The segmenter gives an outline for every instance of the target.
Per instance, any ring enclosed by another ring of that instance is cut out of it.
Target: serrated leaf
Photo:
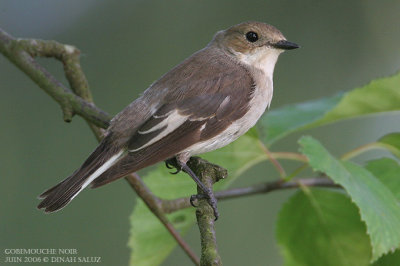
[[[367,232],[370,236],[372,248],[372,261],[374,261],[384,254],[400,246],[400,207],[395,197],[392,192],[367,170],[358,165],[350,162],[337,160],[317,141],[310,137],[302,137],[299,142],[302,147],[302,153],[306,155],[309,160],[310,166],[316,171],[322,172],[329,176],[334,182],[343,186],[353,201],[360,210],[361,219],[367,224]]]
[[[265,142],[269,145],[281,138],[293,132],[311,128],[334,122],[339,120],[390,111],[396,111],[400,110],[400,72],[396,75],[371,81],[370,83],[360,88],[354,89],[344,94],[336,95],[335,96],[288,106],[269,111],[262,118],[259,123],[265,136]]]
[[[400,250],[397,250],[397,251],[387,254],[382,257],[377,261],[372,265],[374,266],[395,266],[400,264]]]
[[[308,265],[341,266],[359,266],[368,265],[371,254],[371,248],[369,243],[369,239],[365,232],[365,224],[361,222],[357,207],[353,204],[347,196],[341,193],[320,189],[311,189],[306,193],[299,191],[294,195],[285,203],[278,216],[277,227],[277,240],[282,252],[286,266],[310,266]]]
[[[132,250],[130,264],[137,266],[152,266],[159,265],[170,253],[176,245],[175,241],[159,221],[148,209],[141,200],[138,200],[130,219],[131,223],[131,235],[128,244]],[[267,158],[265,154],[261,148],[259,140],[255,137],[256,132],[250,132],[231,144],[221,149],[204,155],[203,158],[221,166],[228,170],[228,178],[217,183],[214,187],[215,190],[225,188],[231,183],[245,170],[255,164]],[[196,193],[196,185],[187,174],[170,175],[164,165],[160,165],[157,169],[150,172],[144,177],[144,181],[154,194],[165,199],[172,199],[191,195]],[[185,234],[195,221],[195,208],[190,208],[168,215],[168,217],[181,234]]]

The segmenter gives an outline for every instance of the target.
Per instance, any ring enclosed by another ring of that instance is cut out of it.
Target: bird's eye
[[[246,39],[250,42],[256,42],[258,40],[258,36],[257,33],[250,31],[251,32],[247,32],[246,35]]]

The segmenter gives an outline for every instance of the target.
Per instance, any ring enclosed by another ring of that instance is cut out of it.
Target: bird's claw
[[[194,202],[198,200],[200,195],[191,195],[190,199],[190,203],[192,207],[197,207],[199,206],[194,203]]]
[[[168,160],[166,162],[165,160],[165,165],[168,169],[172,169],[175,167],[173,166],[172,165]]]
[[[180,170],[182,169],[178,169],[174,172],[170,172],[170,174],[176,175],[177,174],[182,171]]]
[[[181,170],[180,168],[176,168],[176,166],[170,161],[173,159],[169,159],[165,161],[165,164],[168,169],[174,169],[175,167],[176,171],[172,172],[170,172],[170,174],[174,174],[174,175],[179,173]]]
[[[217,221],[219,216],[219,213],[217,207],[217,201],[214,195],[212,193],[212,197],[208,198],[208,203],[212,208],[214,213],[214,217],[215,217],[214,221]]]

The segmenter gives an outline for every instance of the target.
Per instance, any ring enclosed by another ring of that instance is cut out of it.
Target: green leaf
[[[369,161],[365,168],[367,169],[373,174],[391,191],[398,201],[400,201],[400,166],[398,162],[392,159],[388,158],[382,158],[377,160]]]
[[[400,259],[400,250],[398,250],[394,252],[383,256],[377,261],[372,265],[374,266],[392,266],[399,265]]]
[[[400,150],[400,133],[396,132],[395,133],[391,133],[386,135],[381,138],[380,138],[379,142],[388,144],[394,147],[395,147]]]
[[[369,265],[369,261],[371,256],[371,248],[364,223],[360,219],[357,207],[353,204],[347,196],[339,192],[335,192],[324,189],[308,189],[304,191],[300,191],[293,195],[280,211],[277,223],[277,240],[283,255],[286,266],[307,266],[311,265],[338,266],[355,266]]]
[[[388,149],[392,154],[399,158],[400,158],[400,133],[396,132],[397,133],[391,133],[384,136],[378,140],[378,142],[389,146]]]
[[[131,225],[131,233],[128,245],[132,248],[130,264],[136,266],[159,265],[170,253],[176,245],[175,241],[160,222],[148,209],[139,198],[130,219]],[[203,158],[221,166],[227,169],[229,174],[228,178],[217,183],[214,187],[215,190],[225,188],[231,183],[244,171],[248,168],[261,161],[267,159],[261,147],[255,131],[250,132],[231,144],[221,149],[204,155]],[[154,194],[165,199],[172,199],[180,197],[189,196],[196,193],[196,185],[187,174],[170,175],[164,165],[160,165],[157,169],[150,172],[144,177],[144,181]],[[188,208],[169,215],[167,216],[181,234],[185,234],[195,221],[195,208]]]
[[[267,112],[260,120],[257,125],[260,127],[260,131],[266,133],[266,143],[270,144],[289,134],[302,129],[306,126],[322,119],[326,113],[337,105],[343,97],[343,93],[330,97],[287,106]]]
[[[299,104],[295,104],[270,111],[262,117],[259,124],[266,136],[265,141],[269,145],[281,138],[293,132],[320,126],[340,120],[389,111],[396,111],[400,110],[400,72],[395,75],[385,78],[377,79],[362,87],[354,89],[344,94],[341,94],[330,97]]]
[[[322,172],[333,179],[334,182],[343,186],[350,196],[353,202],[358,206],[362,220],[367,224],[367,232],[370,236],[372,248],[372,260],[374,261],[384,254],[400,246],[400,207],[395,197],[390,190],[368,171],[360,166],[350,162],[336,160],[318,141],[309,137],[304,137],[299,140],[302,147],[302,152],[308,157],[310,166],[316,171]]]

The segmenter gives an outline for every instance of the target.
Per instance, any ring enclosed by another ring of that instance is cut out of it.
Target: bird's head
[[[285,50],[289,50],[299,48],[297,44],[288,41],[279,30],[269,24],[258,22],[244,22],[217,33],[210,45],[215,45],[231,54],[241,62],[264,70],[268,74],[272,74],[274,66],[279,55],[281,53]]]

